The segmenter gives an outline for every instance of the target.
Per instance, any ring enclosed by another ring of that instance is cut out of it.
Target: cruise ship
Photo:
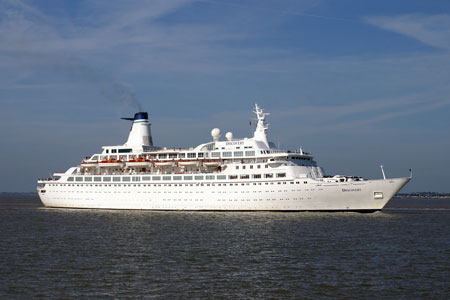
[[[370,212],[381,210],[394,195],[410,180],[412,176],[401,178],[387,178],[382,171],[383,179],[365,179],[358,176],[326,175],[310,153],[300,149],[296,151],[281,150],[268,140],[266,119],[269,114],[255,104],[256,124],[253,137],[236,139],[230,131],[225,134],[225,139],[221,139],[221,129],[215,128],[211,131],[212,141],[190,148],[154,147],[148,115],[146,112],[137,112],[133,118],[122,118],[133,122],[126,144],[115,146],[102,146],[102,152],[83,159],[78,166],[72,167],[63,173],[54,173],[52,177],[38,180],[38,194],[44,206],[62,208],[117,209],[242,211],[347,211]]]

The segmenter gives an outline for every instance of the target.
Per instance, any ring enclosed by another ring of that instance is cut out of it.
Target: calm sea
[[[394,199],[383,212],[368,214],[353,213],[201,212],[168,212],[56,209],[43,208],[36,196],[23,194],[5,195],[0,197],[0,299],[7,299],[432,299],[450,299],[450,199]]]

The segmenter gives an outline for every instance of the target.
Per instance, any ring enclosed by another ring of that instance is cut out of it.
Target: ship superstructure
[[[55,173],[53,177],[39,180],[38,195],[45,206],[56,207],[120,209],[181,210],[268,210],[297,211],[308,210],[331,211],[372,211],[381,210],[392,197],[409,181],[410,177],[403,178],[368,180],[355,176],[325,176],[311,154],[300,149],[294,152],[278,149],[267,138],[268,126],[265,121],[268,114],[255,104],[256,127],[252,138],[235,139],[231,132],[226,133],[225,140],[221,140],[221,132],[217,127],[211,131],[212,141],[190,148],[170,148],[154,146],[147,112],[137,112],[133,118],[123,118],[133,122],[127,143],[117,146],[104,146],[102,152],[86,158],[78,166],[70,168],[64,173]]]

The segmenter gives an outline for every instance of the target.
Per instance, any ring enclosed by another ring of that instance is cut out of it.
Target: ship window
[[[113,149],[112,148],[111,153],[117,153],[117,149]]]
[[[191,176],[184,176],[184,180],[192,180],[193,177]]]
[[[130,177],[126,176],[127,177],[122,177],[122,181],[125,182],[129,182],[130,181]]]
[[[68,177],[67,181],[74,181],[74,177]]]
[[[255,151],[245,151],[245,155],[248,156],[255,156]]]
[[[179,154],[179,158],[185,158],[185,153],[179,153],[178,156]]]
[[[261,167],[261,165],[257,165],[257,168],[260,169]]]
[[[106,153],[109,153],[109,151],[110,150],[106,149]]]
[[[169,156],[169,158],[177,158],[177,153],[170,153]]]
[[[249,179],[249,175],[240,175],[240,179]]]
[[[195,176],[195,180],[203,180],[204,177],[200,175],[196,175],[198,176]]]
[[[160,159],[166,159],[167,158],[167,154],[159,154],[158,157]]]
[[[273,174],[269,173],[270,174],[264,174],[264,178],[273,178]]]
[[[187,158],[196,158],[196,153],[187,153]]]
[[[215,178],[215,176],[213,175],[206,175],[206,180],[214,180]]]
[[[83,177],[77,177],[75,178],[77,182],[82,181],[83,181]]]
[[[268,165],[265,165],[265,168],[268,168]]]
[[[279,178],[286,177],[286,173],[277,173],[277,178]]]
[[[230,152],[226,151],[228,152],[223,152],[222,155],[222,157],[231,157],[232,156],[232,152]]]
[[[132,151],[132,149],[118,149],[118,152],[121,153],[131,153]]]
[[[217,179],[220,180],[225,180],[226,179],[226,175],[217,175]]]
[[[111,177],[103,177],[103,181],[106,182],[110,182],[111,181]]]
[[[152,180],[156,181],[161,180],[161,177],[159,176],[154,176],[153,175]]]
[[[229,179],[236,179],[239,177],[236,175],[229,175]]]
[[[181,180],[182,177],[180,176],[173,176],[173,180]]]
[[[235,157],[242,157],[243,155],[243,151],[235,151],[234,154]]]
[[[133,176],[132,179],[132,181],[136,182],[140,181],[140,176]]]
[[[239,169],[239,166],[236,166],[236,169]]]
[[[250,169],[253,169],[253,165],[250,165]]]
[[[151,177],[149,176],[143,176],[142,179],[144,181],[150,181]]]
[[[246,166],[243,166],[242,169],[246,169]]]
[[[198,158],[203,158],[204,157],[204,153],[198,153]]]
[[[163,176],[162,180],[171,180],[171,176]],[[174,179],[175,179],[175,178],[174,177]]]
[[[220,152],[212,152],[211,155],[211,157],[220,157]]]
[[[116,176],[112,178],[113,182],[119,182],[120,181],[120,177]]]
[[[97,155],[93,155],[91,158],[91,160],[98,160],[98,156]]]
[[[252,178],[256,179],[261,178],[261,174],[254,174],[253,173]]]

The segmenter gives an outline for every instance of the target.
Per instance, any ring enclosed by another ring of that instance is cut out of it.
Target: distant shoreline
[[[393,197],[398,198],[409,198],[426,199],[450,199],[450,195],[396,195]]]

